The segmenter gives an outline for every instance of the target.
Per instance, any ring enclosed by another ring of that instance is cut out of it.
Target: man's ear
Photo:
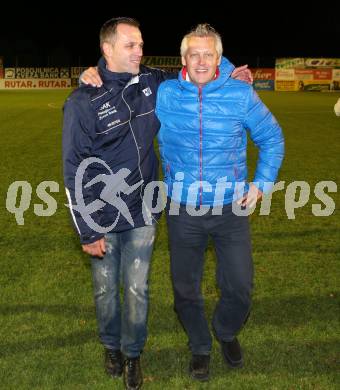
[[[112,52],[112,45],[110,43],[106,42],[104,42],[102,46],[102,49],[104,56],[109,57],[111,56]]]
[[[186,61],[184,56],[182,56],[181,59],[182,65],[185,66],[186,66]]]
[[[221,63],[222,56],[220,56],[218,60],[218,67]]]

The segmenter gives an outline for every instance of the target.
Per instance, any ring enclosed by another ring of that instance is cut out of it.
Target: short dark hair
[[[105,22],[102,26],[100,30],[99,39],[100,37],[100,47],[102,51],[103,43],[106,42],[113,42],[116,34],[118,24],[125,24],[139,28],[140,24],[136,19],[128,17],[115,17]]]

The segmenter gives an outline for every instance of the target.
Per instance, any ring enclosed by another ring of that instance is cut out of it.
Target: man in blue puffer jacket
[[[199,380],[208,380],[212,339],[204,312],[201,285],[205,250],[210,235],[214,243],[217,257],[217,282],[221,292],[213,317],[213,330],[221,345],[224,358],[231,367],[243,366],[243,354],[236,336],[249,315],[253,280],[253,268],[248,218],[235,212],[237,203],[246,208],[254,205],[264,192],[268,192],[276,179],[284,155],[284,143],[281,128],[273,116],[259,98],[251,86],[230,77],[232,66],[222,55],[222,45],[220,35],[210,26],[203,23],[183,38],[181,48],[183,68],[177,80],[169,80],[162,83],[158,91],[156,106],[156,113],[162,123],[158,138],[169,202],[167,213],[170,246],[171,268],[176,311],[189,339],[189,346],[192,353],[189,369],[192,377]],[[253,182],[249,187],[246,183],[247,177],[247,129],[251,138],[259,149],[259,157]]]

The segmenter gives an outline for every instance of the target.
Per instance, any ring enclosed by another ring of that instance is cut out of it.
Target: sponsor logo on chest
[[[105,102],[99,109],[99,110],[97,114],[100,121],[108,117],[109,116],[114,114],[117,113],[116,107],[115,106],[111,106],[110,102]]]

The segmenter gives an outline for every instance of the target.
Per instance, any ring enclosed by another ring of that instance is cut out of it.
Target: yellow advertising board
[[[63,89],[71,87],[71,79],[0,79],[0,89]]]
[[[298,91],[298,81],[296,80],[275,80],[275,90],[278,91]]]

